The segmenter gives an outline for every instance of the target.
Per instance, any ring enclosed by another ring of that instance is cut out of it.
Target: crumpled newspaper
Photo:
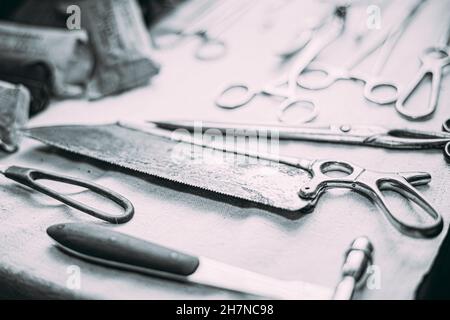
[[[0,22],[0,59],[9,59],[14,58],[29,62],[35,62],[42,61],[51,67],[53,75],[52,84],[53,90],[53,94],[59,97],[73,97],[82,95],[92,72],[94,62],[91,51],[88,46],[88,37],[85,30],[68,30],[53,28],[30,26],[16,23],[6,22]]]
[[[0,80],[14,84],[20,84],[26,87],[29,91],[31,95],[30,110],[30,117],[44,110],[49,105],[52,90],[51,86],[52,78],[52,68],[42,61],[25,61],[19,58],[3,58],[0,64]]]
[[[136,87],[146,85],[153,76],[159,73],[160,66],[150,58],[150,38],[145,26],[140,9],[135,0],[126,1],[118,0],[79,1],[83,16],[82,23],[88,32],[90,40],[96,59],[96,66],[93,78],[88,87],[88,96],[92,99],[97,99],[107,95],[118,93]]]
[[[17,150],[19,144],[20,138],[17,132],[18,129],[24,126],[28,120],[29,114],[30,95],[28,90],[22,85],[14,85],[6,82],[0,81],[0,149],[7,152],[13,152]]]

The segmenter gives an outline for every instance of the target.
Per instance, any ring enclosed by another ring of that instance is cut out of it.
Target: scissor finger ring
[[[311,121],[315,119],[318,114],[318,110],[316,105],[312,101],[302,100],[294,100],[288,99],[280,105],[277,116],[280,122],[295,124],[306,123]],[[305,116],[297,118],[295,121],[288,121],[286,118],[286,114],[289,109],[297,108],[295,107],[306,107],[312,110]]]

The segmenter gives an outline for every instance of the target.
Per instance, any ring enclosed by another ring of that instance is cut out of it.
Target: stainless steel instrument
[[[442,217],[414,186],[430,183],[431,175],[423,172],[379,172],[366,169],[352,163],[335,159],[313,160],[284,156],[278,153],[258,151],[237,147],[232,147],[193,136],[159,129],[148,123],[120,123],[116,125],[90,126],[67,126],[35,128],[22,131],[28,136],[62,149],[166,179],[246,200],[262,205],[292,211],[310,211],[324,192],[331,188],[343,188],[355,190],[365,195],[377,203],[391,223],[404,234],[415,237],[435,237],[442,231],[443,225]],[[393,191],[406,200],[410,201],[422,209],[411,216],[422,217],[414,222],[393,210],[382,193],[386,191]]]
[[[131,220],[134,214],[134,208],[131,202],[121,195],[107,188],[94,183],[79,178],[75,178],[35,169],[13,166],[9,167],[0,165],[0,175],[3,175],[7,178],[48,196],[57,200],[71,207],[97,218],[111,223],[118,224],[126,223]],[[38,181],[53,181],[85,188],[91,192],[108,199],[122,207],[124,211],[121,215],[110,214],[87,204],[82,203],[46,186]]]
[[[387,81],[379,76],[388,59],[403,33],[421,8],[426,0],[415,0],[402,3],[400,9],[401,13],[391,27],[385,27],[376,34],[373,39],[367,39],[367,43],[363,43],[361,48],[346,62],[342,66],[330,66],[319,61],[311,64],[305,72],[310,74],[308,77],[300,77],[297,83],[302,87],[311,90],[319,90],[327,88],[339,80],[360,80],[364,82],[364,97],[370,101],[382,105],[395,103],[398,97],[398,93],[399,89],[397,84],[391,81]],[[379,54],[370,74],[362,73],[354,69],[374,53],[378,49],[380,49]],[[382,95],[377,94],[379,88],[393,89],[389,95],[384,94]],[[324,75],[320,77],[312,77],[311,73],[318,73]]]
[[[421,66],[417,72],[406,86],[399,91],[399,96],[395,104],[396,109],[401,115],[410,120],[423,120],[429,118],[435,111],[438,105],[440,89],[444,70],[450,63],[450,49],[449,45],[450,37],[450,22],[449,24],[450,15],[447,13],[444,30],[437,44],[426,49],[424,51],[420,57]],[[411,109],[406,106],[407,101],[411,98],[413,94],[427,76],[431,76],[431,90],[426,108],[422,108],[421,110],[415,110]],[[447,11],[450,10],[450,1],[447,4]]]
[[[391,129],[381,126],[355,125],[343,124],[321,125],[305,125],[292,127],[269,124],[249,124],[229,123],[205,121],[151,121],[159,127],[170,130],[185,129],[191,132],[200,132],[205,133],[212,130],[219,131],[224,134],[245,135],[268,133],[275,135],[283,140],[301,140],[325,142],[358,145],[391,149],[421,150],[428,149],[443,149],[446,160],[450,158],[450,119],[443,124],[441,132],[433,131],[423,131],[414,129],[396,128]]]
[[[373,248],[369,240],[364,237],[356,239],[346,252],[346,260],[343,267],[343,277],[336,288],[335,292],[329,288],[300,281],[287,281],[273,278],[213,260],[205,257],[189,255],[111,230],[107,228],[89,224],[71,223],[54,225],[47,229],[48,235],[55,240],[61,249],[70,254],[89,261],[121,269],[188,283],[193,283],[262,297],[280,299],[329,299],[333,297],[337,299],[351,299],[356,289],[355,284],[363,282],[367,268],[371,264]]]
[[[261,95],[272,97],[285,98],[278,106],[277,119],[282,122],[299,123],[310,122],[319,114],[314,101],[306,100],[298,96],[297,91],[298,86],[297,83],[298,79],[302,73],[308,66],[323,50],[340,36],[344,29],[346,21],[347,10],[347,6],[338,6],[334,8],[332,19],[318,30],[316,37],[309,42],[293,63],[288,72],[278,79],[261,88],[255,88],[244,83],[235,83],[227,85],[219,94],[215,102],[218,107],[226,109],[236,109],[244,106],[251,102],[256,96]],[[298,118],[293,121],[286,118],[287,111],[297,107],[306,107],[311,110],[307,116]]]
[[[223,57],[227,51],[227,44],[221,39],[221,35],[246,14],[249,10],[255,6],[256,1],[252,0],[236,1],[237,0],[223,1],[212,0],[204,4],[204,10],[194,17],[195,20],[182,28],[170,28],[159,27],[152,31],[153,40],[159,49],[170,48],[176,45],[182,40],[186,38],[198,38],[200,42],[195,52],[195,57],[200,60],[213,60]]]

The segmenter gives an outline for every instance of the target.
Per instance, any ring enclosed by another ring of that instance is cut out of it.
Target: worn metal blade
[[[299,168],[272,161],[268,161],[200,147],[183,142],[178,142],[146,132],[135,130],[114,124],[85,126],[80,125],[41,127],[21,130],[24,135],[54,147],[143,173],[221,194],[250,201],[262,205],[290,211],[307,211],[311,209],[312,203],[299,197],[298,192],[301,187],[311,179],[309,173]]]
[[[186,280],[196,283],[239,292],[247,293],[258,296],[277,299],[304,300],[330,300],[333,296],[333,289],[302,281],[286,281],[277,279],[240,268],[209,259],[201,256],[198,269],[193,274],[188,276]]]

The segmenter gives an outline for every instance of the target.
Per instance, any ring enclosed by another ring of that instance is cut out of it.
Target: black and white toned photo
[[[0,300],[163,300],[172,304],[153,305],[165,314],[181,317],[204,318],[239,316],[277,317],[291,304],[276,305],[278,300],[290,300],[294,309],[301,300],[450,300],[450,197],[450,0],[0,0]]]

